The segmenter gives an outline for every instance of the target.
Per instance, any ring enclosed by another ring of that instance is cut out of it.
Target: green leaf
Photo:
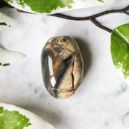
[[[29,126],[30,125],[31,125],[28,118],[25,116],[16,111],[9,111],[5,109],[2,107],[0,107],[0,129],[24,129],[24,128]]]
[[[127,78],[129,75],[129,24],[126,24],[122,25],[113,30],[112,34],[111,35],[111,51],[113,62],[116,67],[117,68],[121,70],[125,78]]]
[[[97,0],[100,2],[104,3],[104,0]]]
[[[71,8],[72,6],[73,0],[5,0],[7,2],[11,4],[13,1],[15,1],[19,4],[23,6],[23,9],[25,5],[26,7],[26,5],[30,7],[32,11],[40,13],[48,13],[52,12],[52,11],[57,9],[58,8],[66,8],[64,7]]]

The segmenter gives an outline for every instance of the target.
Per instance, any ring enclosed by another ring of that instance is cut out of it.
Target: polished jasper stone
[[[44,83],[46,88],[51,95],[56,98],[66,98],[73,95],[78,87],[79,87],[83,74],[83,62],[81,53],[79,48],[76,42],[73,38],[65,36],[59,36],[61,37],[56,37],[49,39],[45,46],[42,53],[42,68]]]

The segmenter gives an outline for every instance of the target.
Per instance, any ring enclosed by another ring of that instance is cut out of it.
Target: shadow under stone
[[[84,63],[84,70],[83,79],[85,77],[90,67],[92,62],[92,58],[90,50],[88,47],[89,46],[85,43],[87,42],[77,37],[75,37],[75,41],[76,40],[82,54],[82,56]]]

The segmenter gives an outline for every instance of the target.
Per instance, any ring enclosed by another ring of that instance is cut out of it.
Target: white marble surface
[[[27,56],[24,60],[13,65],[6,69],[0,71],[0,101],[17,105],[23,107],[32,111],[40,115],[50,122],[58,129],[129,129],[129,88],[123,80],[119,77],[115,71],[112,61],[110,51],[110,34],[107,32],[98,28],[89,21],[71,21],[48,16],[35,15],[29,14],[18,13],[15,9],[2,9],[1,11],[10,16],[18,21],[19,25],[12,29],[7,31],[0,32],[0,41],[3,46],[11,50],[18,51],[23,53]],[[58,100],[53,98],[49,95],[44,87],[42,79],[40,60],[41,52],[44,45],[48,38],[58,35],[69,35],[75,37],[80,45],[83,52],[85,56],[86,64],[87,69],[85,74],[84,79],[80,87],[74,96],[68,99],[64,100]],[[118,25],[129,22],[129,16],[122,14],[112,14],[107,16],[102,17],[101,21],[105,24],[113,28]],[[92,14],[98,12],[107,8],[119,8],[123,7],[128,4],[129,4],[129,0],[121,0],[122,2],[115,5],[101,8],[97,8],[86,10],[67,12],[67,14],[79,16]]]

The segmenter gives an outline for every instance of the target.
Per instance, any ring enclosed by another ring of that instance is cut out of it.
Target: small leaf
[[[99,1],[103,3],[104,3],[104,0],[97,0]]]
[[[123,25],[122,25],[113,30],[112,34],[111,35],[111,51],[113,62],[116,68],[121,70],[121,71],[123,74],[124,78],[125,78],[129,77],[129,24],[125,24]]]
[[[0,107],[0,129],[22,129],[31,125],[31,124],[28,118],[25,116],[21,114],[17,111],[9,111],[5,109],[3,108],[5,107]]]
[[[43,13],[50,13],[54,10],[58,9],[59,8],[65,8],[65,7],[69,8],[73,7],[71,5],[73,2],[73,0],[6,0],[4,1],[10,3],[8,4],[13,4],[13,2],[17,3],[23,7],[23,9],[26,5],[30,7],[29,8],[34,12]]]
[[[74,9],[80,9],[89,7],[102,5],[107,4],[111,4],[117,1],[115,0],[3,0],[12,6],[20,10],[21,10],[34,13],[55,13],[69,10]]]

